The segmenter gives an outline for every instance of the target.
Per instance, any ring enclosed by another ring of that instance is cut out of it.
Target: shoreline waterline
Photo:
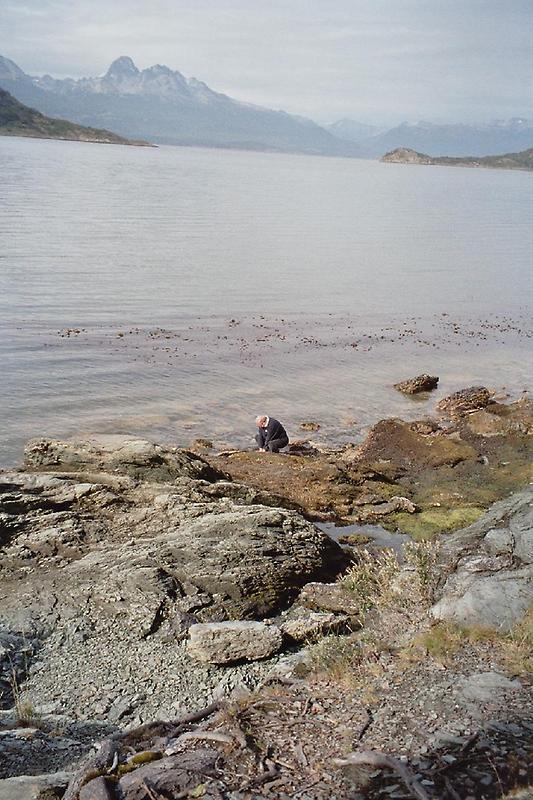
[[[439,398],[465,386],[483,384],[507,399],[519,399],[530,386],[529,356],[533,334],[526,314],[463,318],[445,312],[427,317],[385,317],[373,322],[354,315],[255,315],[186,318],[177,323],[148,327],[125,325],[54,328],[42,324],[5,330],[0,342],[5,377],[1,391],[4,411],[0,429],[0,468],[20,462],[24,441],[42,435],[59,438],[105,433],[120,433],[186,447],[197,437],[212,439],[216,449],[253,447],[253,419],[263,410],[283,420],[292,440],[309,436],[299,425],[310,419],[321,425],[312,440],[336,447],[362,438],[368,427],[384,417],[418,418],[432,414]],[[438,390],[409,398],[395,391],[392,383],[423,372],[440,375]]]

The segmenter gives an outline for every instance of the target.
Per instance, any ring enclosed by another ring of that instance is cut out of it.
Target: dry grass
[[[364,549],[358,553],[356,562],[341,579],[342,587],[356,595],[360,603],[361,625],[367,614],[373,607],[382,610],[389,608],[405,611],[411,608],[427,607],[432,601],[437,578],[437,569],[438,545],[431,542],[411,542],[404,546],[404,556],[407,569],[403,569],[394,551],[386,548],[375,555]]]
[[[381,654],[392,647],[399,631],[406,632],[415,628],[423,609],[431,602],[436,572],[437,547],[431,542],[410,543],[405,549],[406,569],[402,567],[394,550],[384,549],[376,555],[363,548],[357,555],[357,560],[341,579],[340,583],[345,590],[356,595],[360,607],[358,621],[361,626],[368,624],[364,631],[349,636],[329,635],[310,647],[312,673],[349,686],[367,690],[374,679],[382,675],[384,668],[380,660]],[[374,616],[374,622],[369,617],[370,611]]]
[[[477,646],[490,645],[494,654],[508,673],[521,678],[531,678],[533,674],[533,607],[531,607],[520,622],[515,625],[509,633],[501,633],[493,629],[476,626],[466,627],[447,622],[439,622],[413,640],[412,644],[404,651],[403,656],[409,660],[416,660],[418,653],[428,654],[442,664],[449,664],[455,655],[466,645]]]
[[[416,638],[409,650],[411,654],[421,651],[430,656],[443,665],[449,664],[453,658],[466,643],[466,634],[457,626],[450,623],[437,623]]]
[[[414,569],[416,578],[416,589],[421,599],[428,605],[432,603],[434,599],[434,594],[438,577],[437,562],[439,550],[439,542],[422,541],[420,542],[409,542],[404,545],[404,554],[406,563]]]
[[[17,677],[16,671],[13,665],[11,665],[11,677],[10,682],[16,716],[19,725],[24,726],[34,725],[40,721],[40,715],[36,710],[33,703],[29,697],[23,693]]]
[[[502,656],[504,665],[508,671],[517,676],[531,678],[533,675],[533,606],[531,606],[526,613],[522,620],[514,626],[510,632],[504,639],[502,643]]]

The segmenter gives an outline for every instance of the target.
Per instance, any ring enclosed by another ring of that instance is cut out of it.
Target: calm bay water
[[[531,384],[531,327],[527,309],[532,287],[533,225],[533,175],[519,172],[411,167],[356,160],[182,148],[134,148],[2,137],[0,141],[0,466],[17,463],[27,437],[120,431],[186,445],[195,436],[213,437],[218,445],[250,445],[254,415],[263,410],[287,421],[290,434],[298,438],[300,421],[313,418],[323,425],[317,437],[338,442],[358,438],[365,426],[386,415],[418,416],[429,411],[439,395],[478,381],[517,395]],[[391,382],[424,370],[441,375],[440,391],[429,400],[412,401],[391,389]]]

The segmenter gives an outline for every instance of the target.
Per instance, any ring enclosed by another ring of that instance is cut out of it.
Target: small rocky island
[[[333,450],[306,441],[292,442],[288,453],[230,452],[214,454],[203,439],[187,450],[114,435],[81,441],[31,440],[26,447],[23,468],[0,473],[0,800],[118,800],[314,798],[527,798],[533,775],[530,675],[532,670],[533,526],[531,478],[533,415],[529,400],[500,404],[485,387],[469,387],[441,400],[433,417],[409,423],[390,418],[376,424],[360,445]],[[406,544],[385,551],[371,538],[378,526]],[[341,548],[332,523],[361,527]]]
[[[476,157],[472,156],[460,157],[453,157],[443,156],[435,157],[407,148],[401,147],[387,153],[379,160],[385,163],[393,163],[448,166],[479,167],[501,169],[533,170],[533,148],[519,152],[500,155]]]
[[[16,100],[10,93],[0,88],[0,135],[80,141],[98,143],[145,146],[153,146],[146,142],[138,141],[132,141],[106,130],[82,126],[78,125],[66,120],[50,118]]]

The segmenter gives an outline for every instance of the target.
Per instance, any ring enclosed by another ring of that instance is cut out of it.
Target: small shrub
[[[382,676],[384,669],[380,659],[382,650],[376,642],[370,639],[365,640],[357,633],[350,636],[331,635],[324,638],[310,647],[309,652],[311,659],[311,672],[316,676],[325,678],[344,685],[352,690],[357,686],[361,699],[368,704],[372,704],[376,699],[374,686],[375,680]]]
[[[350,637],[346,637],[337,635],[331,635],[323,638],[309,648],[312,671],[317,674],[325,674],[335,677],[345,673],[349,669],[358,663],[360,656],[360,648],[357,642]]]
[[[361,614],[361,624],[369,610],[375,606],[382,606],[391,600],[391,596],[393,580],[398,574],[400,570],[400,566],[394,551],[386,549],[375,555],[371,554],[368,550],[362,549],[358,555],[357,561],[345,574],[341,579],[341,584],[346,590],[355,594],[360,602]]]

